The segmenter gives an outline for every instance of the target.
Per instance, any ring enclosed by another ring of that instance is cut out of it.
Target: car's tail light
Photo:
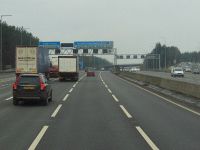
[[[17,86],[19,82],[19,78],[21,77],[17,76],[16,75],[16,80],[12,85],[13,90],[17,90]]]
[[[46,89],[46,85],[40,80],[40,90],[44,91]]]
[[[17,88],[17,85],[16,82],[12,84],[13,91],[14,90],[18,89]]]

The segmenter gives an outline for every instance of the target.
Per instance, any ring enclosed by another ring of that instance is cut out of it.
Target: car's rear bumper
[[[173,76],[180,76],[181,77],[185,75],[183,74],[173,74]]]
[[[40,97],[15,97],[14,95],[14,98],[24,100],[34,100],[32,99],[36,100],[40,100],[42,98]]]
[[[89,72],[88,71],[87,76],[95,76],[95,73],[93,72]]]
[[[37,94],[39,95],[32,94],[34,95],[28,94],[30,95],[23,95],[17,92],[18,91],[13,91],[13,98],[21,100],[42,100],[47,98],[47,93],[43,92]]]

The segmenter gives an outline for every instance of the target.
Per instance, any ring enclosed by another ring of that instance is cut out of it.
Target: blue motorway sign
[[[39,46],[41,47],[50,48],[60,48],[60,42],[54,41],[52,42],[39,42]]]
[[[112,49],[113,47],[113,41],[75,41],[74,44],[74,48],[79,49]]]

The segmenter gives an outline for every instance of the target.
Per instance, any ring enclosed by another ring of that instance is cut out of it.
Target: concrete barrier
[[[139,74],[139,73],[121,72],[120,75],[124,76],[137,80],[142,81],[146,83],[158,86],[162,88],[163,88],[174,91],[180,93],[195,97],[200,98],[200,85],[190,83],[186,82],[173,80],[169,79],[147,75]]]

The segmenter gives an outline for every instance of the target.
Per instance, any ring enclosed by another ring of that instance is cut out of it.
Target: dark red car
[[[95,72],[93,68],[88,68],[87,72],[87,76],[90,76],[94,77],[95,76]]]

